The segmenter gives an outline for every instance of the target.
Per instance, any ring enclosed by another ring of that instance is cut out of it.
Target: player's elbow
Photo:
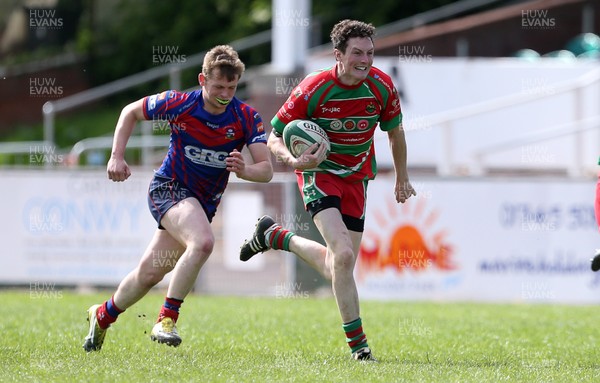
[[[273,177],[273,167],[270,161],[267,161],[265,165],[265,169],[264,169],[262,182],[264,182],[266,183],[271,181]]]

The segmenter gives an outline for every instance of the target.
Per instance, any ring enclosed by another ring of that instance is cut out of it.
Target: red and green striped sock
[[[368,347],[367,340],[366,336],[363,331],[361,318],[359,317],[358,319],[342,325],[344,331],[346,335],[346,341],[350,347],[352,353],[364,347]]]
[[[286,229],[279,225],[276,225],[271,228],[265,232],[265,241],[272,249],[279,250],[289,251],[289,245],[291,238],[296,234]]]

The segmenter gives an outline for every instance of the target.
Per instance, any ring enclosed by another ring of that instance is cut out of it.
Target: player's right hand
[[[293,165],[294,169],[303,170],[315,168],[322,162],[326,159],[327,155],[327,147],[324,143],[319,144],[315,143],[309,147],[297,158]]]
[[[124,159],[116,159],[111,157],[107,165],[107,173],[109,179],[115,182],[121,182],[126,180],[131,174],[131,172],[128,165]]]

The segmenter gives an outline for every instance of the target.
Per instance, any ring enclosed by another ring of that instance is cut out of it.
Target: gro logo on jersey
[[[212,167],[219,168],[226,168],[226,164],[225,160],[229,154],[224,151],[216,151],[208,149],[202,148],[203,149],[190,145],[189,145],[184,148],[185,150],[185,156],[191,161],[196,164]]]

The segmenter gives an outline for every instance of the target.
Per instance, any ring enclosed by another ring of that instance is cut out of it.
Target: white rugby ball
[[[283,139],[286,146],[292,155],[297,158],[309,147],[316,143],[325,143],[327,148],[327,155],[330,150],[330,142],[326,132],[319,125],[312,121],[308,120],[293,120],[286,125],[283,131]]]

